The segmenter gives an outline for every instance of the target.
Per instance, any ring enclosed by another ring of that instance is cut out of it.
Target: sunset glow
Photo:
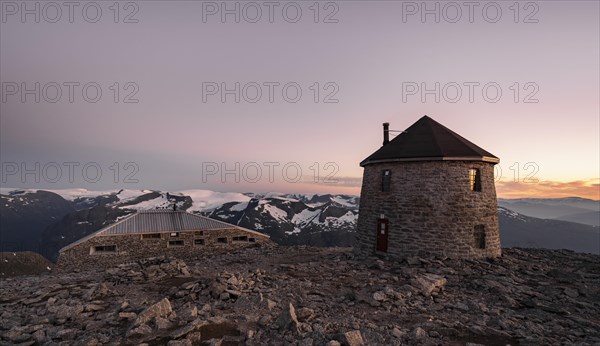
[[[134,22],[115,22],[109,7],[97,23],[88,23],[84,17],[50,23],[42,16],[39,23],[27,16],[25,22],[8,7],[0,32],[2,91],[0,137],[3,187],[112,189],[143,188],[175,191],[198,188],[220,191],[271,191],[321,193],[331,192],[359,194],[363,170],[358,163],[382,145],[381,123],[389,121],[391,129],[401,132],[425,114],[500,158],[496,172],[499,197],[550,197],[577,196],[599,199],[600,137],[599,3],[595,1],[539,1],[534,15],[523,7],[519,13],[502,1],[502,17],[492,20],[478,10],[470,21],[466,13],[454,23],[442,12],[439,17],[408,13],[405,1],[350,1],[337,3],[337,10],[303,8],[303,17],[293,23],[286,17],[263,18],[257,22],[206,13],[204,2],[139,2]],[[102,176],[92,180],[99,168]]]

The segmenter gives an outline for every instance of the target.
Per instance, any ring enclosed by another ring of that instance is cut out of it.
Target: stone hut
[[[254,231],[191,213],[167,209],[139,211],[120,220],[61,249],[58,257],[57,265],[60,270],[67,270],[106,267],[150,257],[169,256],[183,259],[190,258],[196,258],[204,254],[231,251],[246,247],[262,244],[274,244],[267,235]]]
[[[364,170],[361,192],[355,251],[364,254],[374,254],[393,259],[422,255],[435,255],[459,258],[495,257],[501,255],[496,194],[494,182],[494,165],[500,162],[498,158],[427,116],[423,117],[390,141],[388,123],[384,124],[384,145],[360,163]]]

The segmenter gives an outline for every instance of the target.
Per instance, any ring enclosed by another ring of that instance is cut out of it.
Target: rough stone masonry
[[[354,246],[356,252],[369,255],[375,254],[388,258],[403,258],[424,254],[461,258],[498,257],[501,253],[496,194],[494,183],[494,165],[499,162],[498,158],[428,117],[424,116],[390,142],[388,124],[384,124],[384,145],[360,164],[364,167],[356,240]]]

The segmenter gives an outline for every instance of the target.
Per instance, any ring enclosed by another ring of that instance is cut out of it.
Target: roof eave
[[[202,229],[198,229],[172,230],[148,231],[132,232],[117,234],[95,234],[99,237],[104,237],[134,235],[153,234],[158,233],[163,234],[179,232],[183,233],[188,232],[200,231],[204,231],[211,232],[209,231],[228,230],[235,229],[254,234],[270,239],[269,235],[265,234],[249,229],[235,225],[231,225],[231,227],[210,228]]]
[[[425,161],[475,161],[486,162],[496,164],[500,162],[499,158],[491,156],[484,156],[472,157],[474,156],[464,157],[457,156],[455,157],[423,157],[405,158],[383,159],[375,159],[377,160],[367,159],[363,160],[360,164],[361,167],[365,167],[366,165],[380,163],[408,162]]]

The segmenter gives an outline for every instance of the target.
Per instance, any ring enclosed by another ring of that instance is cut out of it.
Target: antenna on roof
[[[384,146],[388,144],[390,142],[389,135],[391,133],[396,133],[400,134],[402,133],[406,133],[406,131],[398,130],[390,130],[389,128],[389,124],[390,123],[387,122],[383,123],[383,144]]]
[[[383,123],[383,138],[384,136],[383,144],[384,146],[389,143],[390,139],[389,138],[390,133],[398,133],[395,135],[402,133],[406,133],[406,131],[398,130],[390,130],[389,127],[389,123],[385,122],[387,123]]]
[[[399,135],[403,133],[407,133],[407,131],[395,130],[389,130],[389,131],[394,137]]]

